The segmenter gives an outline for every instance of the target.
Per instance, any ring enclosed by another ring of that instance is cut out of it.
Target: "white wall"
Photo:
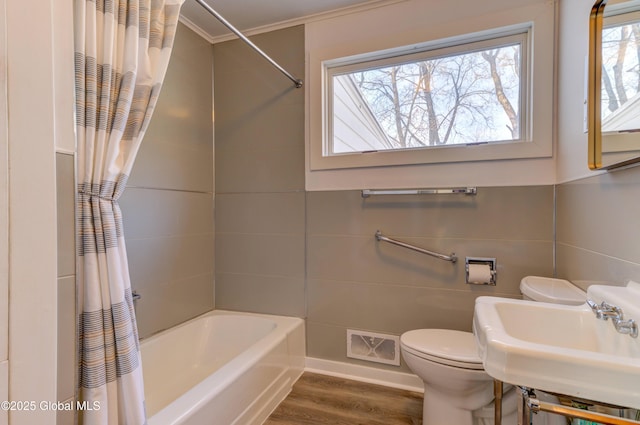
[[[543,185],[555,183],[555,162],[553,157],[517,160],[505,160],[390,167],[373,167],[365,169],[355,169],[311,171],[309,165],[309,140],[317,136],[322,122],[318,118],[321,108],[320,61],[327,59],[406,45],[518,23],[524,20],[536,20],[545,13],[553,15],[556,2],[545,0],[494,0],[490,2],[430,2],[423,0],[409,0],[374,9],[310,22],[306,27],[307,74],[306,79],[307,101],[307,125],[306,190],[408,187],[423,187],[469,185],[492,186],[521,185]],[[544,86],[537,88],[534,94],[539,100],[538,108],[544,108],[534,125],[534,138],[553,139],[553,55],[549,54],[541,72],[548,73]],[[551,39],[554,31],[553,22],[542,25],[542,18],[534,31],[542,32]],[[533,46],[537,49],[544,47],[543,56],[554,48],[552,40],[547,46]]]
[[[53,68],[55,103],[54,116],[56,152],[69,153],[75,153],[75,131],[74,112],[75,94],[73,28],[73,2],[69,0],[58,0],[52,2],[53,8]]]
[[[9,281],[8,258],[8,195],[7,186],[8,182],[7,141],[7,99],[6,86],[7,80],[6,67],[0,65],[0,401],[8,399],[8,370],[9,366],[8,359],[8,289]],[[6,63],[7,54],[5,32],[0,30],[0,64]],[[6,23],[5,0],[0,0],[0,28],[5,28]],[[8,413],[0,410],[0,425],[6,425],[8,421]]]
[[[55,155],[55,103],[53,75],[53,3],[60,0],[41,0],[35,5],[27,4],[22,0],[6,0],[6,16],[8,95],[9,198],[9,268],[10,272],[9,289],[9,400],[56,401],[56,347],[57,325]],[[9,420],[12,425],[29,424],[55,424],[56,412],[37,409],[33,411],[9,411]]]

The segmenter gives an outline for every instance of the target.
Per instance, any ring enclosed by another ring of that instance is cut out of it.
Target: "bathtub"
[[[290,391],[293,384],[303,371],[305,352],[304,323],[302,319],[286,317],[215,310],[141,341],[148,425],[222,425],[261,424]]]

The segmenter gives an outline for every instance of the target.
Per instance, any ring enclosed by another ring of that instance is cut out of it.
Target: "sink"
[[[493,297],[479,297],[476,301],[473,326],[480,356],[487,373],[494,378],[511,384],[634,408],[640,408],[640,338],[634,338],[616,331],[611,320],[598,319],[587,304],[571,306]],[[597,303],[604,301],[622,308],[625,320],[630,319],[640,320],[640,284],[631,281],[626,287],[594,285],[587,290],[587,297]]]

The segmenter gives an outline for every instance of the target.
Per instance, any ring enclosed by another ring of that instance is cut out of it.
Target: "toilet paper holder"
[[[474,257],[466,257],[465,261],[466,281],[467,284],[482,285],[490,285],[495,286],[497,281],[497,262],[496,258]],[[470,272],[470,267],[471,269],[471,275]]]

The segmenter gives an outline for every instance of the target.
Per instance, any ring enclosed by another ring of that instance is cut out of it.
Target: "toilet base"
[[[494,425],[494,405],[491,399],[485,399],[486,405],[483,407],[472,411],[459,407],[458,405],[467,406],[466,400],[464,403],[455,403],[450,396],[425,386],[425,395],[423,407],[423,425],[449,425],[453,424],[468,425]],[[517,407],[518,397],[515,388],[508,384],[505,389],[503,400],[503,412],[502,425],[516,425],[518,409]],[[532,425],[559,425],[554,422],[536,422]]]
[[[433,389],[425,385],[425,389],[423,407],[423,425],[476,425],[473,415],[473,411],[461,406],[469,406],[468,397],[462,397],[458,400],[452,400],[453,395],[444,393],[439,390]],[[486,391],[475,392],[472,398],[477,398],[476,394],[486,393]]]
[[[452,424],[461,425],[473,425],[473,417],[471,411],[456,407],[450,404],[445,400],[441,400],[437,397],[429,397],[426,393],[423,405],[423,425],[448,425]]]
[[[502,425],[517,425],[518,403],[518,399],[517,388],[507,385],[504,392],[502,402]],[[474,425],[495,425],[495,409],[494,400],[490,404],[473,412],[473,421]]]

